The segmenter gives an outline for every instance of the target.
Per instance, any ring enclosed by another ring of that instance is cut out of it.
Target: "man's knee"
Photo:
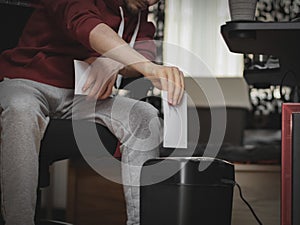
[[[136,131],[134,135],[140,138],[146,138],[151,135],[160,135],[159,132],[161,128],[161,124],[158,115],[158,111],[155,107],[148,103],[144,102],[139,102],[134,105],[134,106],[131,112],[132,112],[130,116],[130,127]],[[154,134],[152,133],[155,132]]]
[[[133,108],[132,110],[132,112],[133,110],[135,115],[139,115],[143,117],[148,117],[152,118],[157,116],[158,115],[158,111],[155,107],[150,104],[146,102],[145,102],[140,101],[136,103]]]
[[[5,132],[9,135],[14,135],[18,137],[25,137],[29,138],[33,136],[39,139],[34,140],[40,140],[44,134],[47,124],[48,124],[48,120],[44,113],[40,108],[42,108],[35,99],[34,97],[24,95],[24,96],[20,97],[15,95],[16,96],[10,96],[7,100],[6,98],[5,104],[2,105],[3,101],[1,103],[1,107],[3,110],[1,114],[1,123],[2,131],[0,132]]]
[[[28,121],[36,120],[40,115],[41,117],[41,108],[34,96],[29,96],[31,95],[24,94],[23,96],[21,95],[17,95],[7,96],[6,100],[1,101],[2,115],[2,117],[10,118],[15,120],[16,121]]]

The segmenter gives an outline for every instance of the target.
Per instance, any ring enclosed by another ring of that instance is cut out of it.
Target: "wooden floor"
[[[280,166],[274,165],[275,166],[261,165],[236,165],[236,181],[241,185],[244,197],[247,199],[261,220],[264,225],[280,225]],[[233,212],[232,225],[258,225],[247,206],[243,203],[239,196],[238,188],[235,188],[233,206]]]

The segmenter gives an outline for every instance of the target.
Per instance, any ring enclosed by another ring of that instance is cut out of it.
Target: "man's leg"
[[[85,101],[81,98],[74,101],[73,112],[73,119],[86,119],[103,124],[109,128],[112,133],[119,139],[122,144],[122,173],[127,209],[127,214],[128,218],[127,225],[140,225],[140,208],[139,204],[140,196],[139,192],[140,176],[141,167],[145,161],[158,156],[158,149],[161,139],[161,125],[158,116],[157,110],[150,104],[123,97],[117,97],[99,101],[95,104]]]
[[[0,161],[1,168],[0,172],[1,182],[2,206],[2,212],[7,225],[33,225],[34,221],[38,176],[38,151],[40,147],[40,142],[48,122],[46,116],[48,113],[47,104],[40,92],[26,84],[20,81],[8,80],[0,82],[0,119],[1,131],[0,152],[1,156]]]

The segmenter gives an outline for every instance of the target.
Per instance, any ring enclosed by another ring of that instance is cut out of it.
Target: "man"
[[[124,190],[127,206],[128,225],[139,225],[139,187],[134,185],[139,178],[139,170],[133,166],[141,166],[147,159],[157,156],[157,147],[160,141],[159,123],[156,110],[149,104],[119,97],[118,106],[121,109],[134,104],[127,126],[122,122],[128,118],[122,112],[116,113],[112,110],[116,98],[110,97],[118,72],[124,76],[135,76],[142,75],[152,81],[154,85],[168,92],[168,103],[175,105],[179,103],[183,94],[184,85],[182,72],[178,68],[161,66],[152,63],[153,53],[149,48],[149,44],[144,44],[137,42],[151,40],[154,34],[154,26],[147,21],[147,7],[154,4],[159,0],[40,0],[41,6],[34,12],[27,24],[16,48],[4,52],[0,57],[0,81],[1,143],[1,178],[2,212],[7,225],[33,225],[38,172],[38,154],[41,140],[50,118],[74,119],[86,119],[98,122],[108,127],[122,143],[122,161],[125,165],[122,169],[124,184]],[[94,66],[83,88],[88,94],[88,98],[82,97],[74,98],[74,74],[73,63],[74,59],[84,60]],[[79,110],[78,105],[83,105],[95,101],[95,109],[93,114]],[[135,30],[138,30],[134,49],[127,44],[132,40]],[[109,74],[104,74],[105,67],[112,64],[112,69]],[[121,39],[117,32],[121,30],[123,20],[124,31]],[[149,126],[150,121],[156,132],[151,132]],[[142,150],[138,140],[144,140]],[[100,55],[104,60],[97,61]]]

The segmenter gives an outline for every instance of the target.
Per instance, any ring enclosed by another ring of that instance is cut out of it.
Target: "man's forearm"
[[[94,28],[90,33],[90,44],[92,48],[103,56],[108,57],[117,61],[125,65],[125,67],[130,66],[130,70],[133,70],[128,74],[132,74],[133,71],[136,71],[141,74],[146,75],[146,68],[148,68],[144,66],[151,62],[142,55],[133,49],[122,39],[117,35],[117,33],[104,23],[101,23]]]
[[[130,66],[127,66],[123,68],[118,72],[125,77],[134,78],[132,77],[137,77],[141,76],[141,73],[138,72]],[[89,64],[91,65],[93,63],[97,60],[97,57],[91,57],[84,60],[84,61]]]

